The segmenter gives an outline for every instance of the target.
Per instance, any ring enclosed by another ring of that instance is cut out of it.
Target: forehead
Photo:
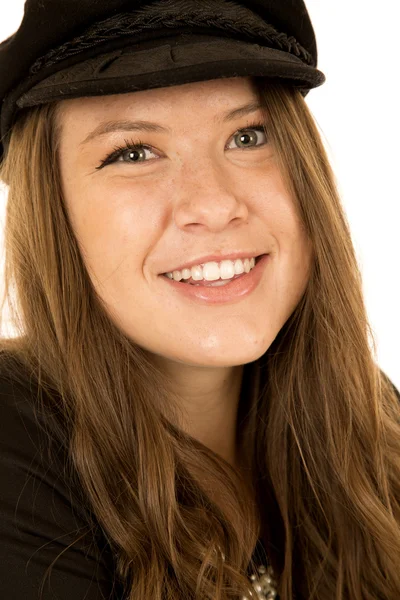
[[[81,115],[92,120],[101,118],[111,113],[118,113],[122,111],[140,111],[140,115],[149,117],[156,112],[161,116],[167,117],[173,114],[178,114],[190,109],[215,112],[235,107],[240,101],[258,100],[257,90],[251,77],[234,77],[229,78],[210,80],[166,87],[119,94],[69,99],[60,101],[58,105],[57,115],[59,122],[63,123],[70,118],[75,118]]]

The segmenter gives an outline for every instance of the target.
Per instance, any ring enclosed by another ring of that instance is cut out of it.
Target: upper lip
[[[260,252],[254,251],[247,252],[239,251],[222,254],[215,254],[203,256],[199,257],[188,262],[175,267],[172,269],[161,274],[169,272],[177,271],[181,271],[186,268],[189,269],[194,266],[198,265],[202,265],[208,262],[220,262],[224,260],[234,260],[238,259],[255,258],[264,253]]]

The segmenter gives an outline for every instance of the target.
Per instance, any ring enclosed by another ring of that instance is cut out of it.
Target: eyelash
[[[104,167],[115,162],[122,154],[128,150],[132,150],[143,149],[152,150],[152,147],[147,145],[139,139],[137,140],[125,140],[125,144],[116,146],[113,151],[102,160],[96,170],[102,169]],[[260,131],[265,134],[265,127],[263,123],[258,122],[247,125],[245,128],[237,130],[231,137],[233,137],[248,130]],[[243,150],[252,150],[264,146],[267,142],[255,147],[244,148]],[[150,161],[146,161],[136,164],[145,164]]]

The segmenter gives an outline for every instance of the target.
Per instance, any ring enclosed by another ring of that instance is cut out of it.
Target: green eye
[[[252,126],[240,131],[234,135],[234,139],[240,148],[257,148],[266,144],[266,141],[261,144],[257,144],[258,136],[253,132],[262,133],[266,139],[266,136],[264,126],[260,125],[255,125],[257,126]],[[253,141],[256,145],[248,145]]]
[[[120,149],[116,157],[122,156],[126,155],[130,160],[126,162],[132,161],[133,163],[146,162],[140,159],[146,157],[145,150],[151,151],[150,147],[143,145],[138,144],[135,146],[126,146]],[[123,162],[125,161],[120,161]]]

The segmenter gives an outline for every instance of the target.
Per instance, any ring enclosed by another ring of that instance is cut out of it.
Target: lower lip
[[[247,296],[256,289],[262,277],[265,267],[269,262],[270,255],[269,254],[262,257],[251,271],[232,281],[224,286],[217,287],[199,286],[174,281],[163,275],[159,275],[171,289],[181,293],[190,299],[199,300],[203,303],[212,304],[219,304],[237,301]]]

